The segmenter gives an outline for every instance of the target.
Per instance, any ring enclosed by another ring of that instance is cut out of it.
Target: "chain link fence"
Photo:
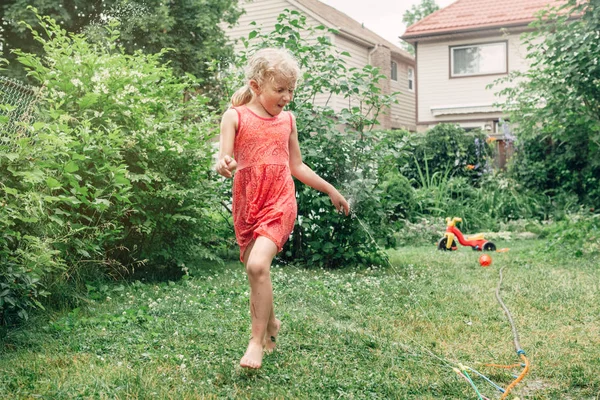
[[[27,126],[33,122],[35,111],[35,105],[39,99],[40,92],[40,88],[29,86],[17,81],[0,75],[0,149],[7,151],[15,151],[18,139],[28,134]]]

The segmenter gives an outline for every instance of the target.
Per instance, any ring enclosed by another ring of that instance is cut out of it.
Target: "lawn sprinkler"
[[[471,246],[474,251],[496,251],[496,245],[492,242],[486,240],[482,234],[478,234],[464,237],[460,230],[456,226],[456,222],[462,222],[462,218],[455,217],[451,219],[446,217],[447,228],[443,238],[439,240],[437,248],[444,251],[453,251],[457,250],[455,239],[455,237],[462,246]]]

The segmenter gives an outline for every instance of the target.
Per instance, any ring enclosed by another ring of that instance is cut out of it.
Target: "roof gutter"
[[[457,30],[455,29],[448,29],[443,31],[439,31],[434,33],[427,33],[425,32],[421,34],[405,35],[401,36],[401,40],[402,39],[409,43],[413,44],[419,40],[424,38],[428,39],[432,39],[445,36],[452,35],[466,34],[474,32],[481,32],[492,31],[509,28],[522,27],[524,31],[530,29],[528,26],[534,20],[530,20],[525,24],[521,23],[496,25],[475,27],[473,28]]]
[[[376,43],[359,37],[343,28],[336,28],[340,36],[344,37],[358,44],[364,45],[370,48],[368,55],[369,60],[371,60],[371,56],[374,51],[380,46],[390,47],[384,43]],[[404,61],[411,65],[415,65],[415,60],[398,51],[393,50],[395,49],[390,49],[390,52]]]
[[[359,44],[365,45],[371,47],[377,46],[376,45],[376,43],[367,40],[363,38],[357,36],[343,28],[339,27],[335,29],[340,33],[340,35],[349,39]]]
[[[538,19],[530,19],[532,20],[523,21],[510,24],[500,24],[481,26],[465,29],[458,30],[450,29],[433,33],[427,33],[403,35],[400,38],[414,45],[414,43],[423,38],[430,39],[450,35],[468,34],[474,32],[483,32],[520,27],[522,32],[534,30],[529,25]],[[572,21],[581,17],[578,15],[573,15],[567,19],[568,21]]]

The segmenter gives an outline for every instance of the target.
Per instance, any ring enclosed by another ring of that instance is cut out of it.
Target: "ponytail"
[[[244,86],[237,90],[233,95],[231,101],[232,106],[236,107],[237,106],[245,105],[251,101],[253,95],[249,85],[244,85]]]

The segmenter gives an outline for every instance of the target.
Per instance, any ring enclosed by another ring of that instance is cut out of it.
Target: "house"
[[[546,7],[563,5],[566,0],[458,0],[450,5],[433,13],[409,27],[401,38],[414,45],[417,63],[416,78],[416,90],[417,104],[416,111],[417,131],[423,131],[442,122],[458,124],[466,129],[482,128],[498,139],[502,139],[506,128],[500,125],[499,121],[506,116],[493,104],[505,101],[494,95],[506,86],[501,85],[485,89],[490,84],[514,70],[527,70],[526,49],[520,38],[520,34],[532,29],[527,26],[536,19],[535,14]]]
[[[345,14],[317,0],[243,0],[238,4],[246,11],[239,19],[238,24],[225,30],[227,35],[233,40],[248,36],[250,32],[259,28],[265,33],[272,32],[279,16],[285,9],[299,11],[307,17],[307,24],[315,27],[320,25],[337,30],[339,34],[331,34],[330,38],[336,49],[342,52],[347,52],[352,56],[346,59],[348,67],[361,68],[368,64],[379,67],[382,73],[388,78],[380,83],[383,94],[401,92],[397,97],[398,104],[393,104],[390,111],[380,116],[379,121],[382,129],[407,129],[412,131],[416,130],[415,111],[415,95],[414,91],[415,61],[411,54],[379,36]],[[328,102],[336,112],[348,105],[342,96],[336,96]],[[241,43],[236,43],[236,49],[243,48]],[[319,100],[324,102],[328,95]],[[253,21],[257,25],[250,25]]]

